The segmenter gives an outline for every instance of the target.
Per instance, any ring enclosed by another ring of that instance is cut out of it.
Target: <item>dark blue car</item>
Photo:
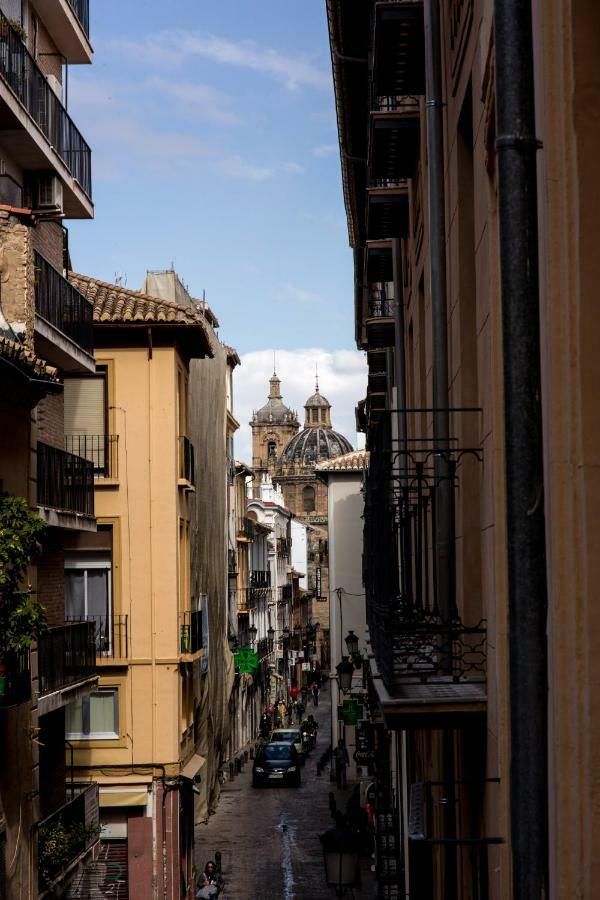
[[[263,746],[258,751],[253,766],[253,774],[252,783],[255,788],[263,786],[282,784],[298,788],[301,784],[300,763],[298,755],[293,743],[283,742],[272,742]]]

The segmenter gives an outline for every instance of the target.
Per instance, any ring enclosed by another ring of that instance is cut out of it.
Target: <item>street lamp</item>
[[[345,639],[345,641],[350,657],[354,658],[358,653],[359,639],[355,634],[353,630],[349,630],[349,632]]]
[[[328,886],[336,889],[336,896],[343,897],[346,890],[357,885],[359,872],[359,842],[357,834],[345,827],[337,826],[320,836],[324,857],[326,880]]]
[[[343,656],[341,662],[336,666],[336,670],[338,677],[338,681],[340,689],[344,693],[348,692],[351,688],[354,669],[354,665],[349,661],[348,657]]]
[[[250,639],[250,643],[253,644],[256,638],[257,634],[257,628],[254,624],[250,626],[248,630],[248,634]]]
[[[267,633],[269,652],[272,652],[273,646],[275,631],[271,624],[267,630]]]

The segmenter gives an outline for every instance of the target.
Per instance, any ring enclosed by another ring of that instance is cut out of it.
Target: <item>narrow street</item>
[[[323,857],[318,836],[333,825],[329,807],[329,793],[334,787],[331,782],[328,767],[319,778],[316,773],[317,761],[329,743],[330,709],[329,691],[323,689],[317,710],[310,704],[308,710],[314,714],[320,725],[319,739],[302,772],[302,785],[300,789],[286,788],[252,789],[252,764],[249,760],[242,773],[223,787],[219,808],[207,824],[196,829],[196,863],[201,871],[208,859],[213,859],[216,851],[221,851],[226,900],[326,900],[335,894],[325,886]],[[369,890],[370,872],[369,860],[364,860],[362,868],[362,890],[354,890],[354,900],[365,900],[374,894]],[[338,808],[344,810],[348,791],[335,791]]]

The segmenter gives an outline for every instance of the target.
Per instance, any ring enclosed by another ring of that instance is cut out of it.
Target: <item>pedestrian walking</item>
[[[350,761],[346,747],[343,739],[340,738],[336,747],[333,752],[336,782],[338,788],[347,788],[347,767]]]
[[[318,706],[320,690],[320,688],[317,682],[314,682],[312,686],[312,692],[313,702],[314,706]]]
[[[305,705],[300,701],[295,702],[295,713],[298,725],[300,725],[302,721],[305,710]]]

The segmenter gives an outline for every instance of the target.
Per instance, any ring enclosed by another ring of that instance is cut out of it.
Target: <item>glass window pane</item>
[[[108,614],[108,571],[105,569],[87,569],[87,615],[95,618],[105,620]]]
[[[85,618],[86,613],[85,606],[85,585],[84,581],[85,575],[84,571],[79,569],[65,569],[65,611],[67,618]]]
[[[91,694],[89,699],[90,707],[90,734],[99,733],[108,734],[118,734],[116,690],[105,690]]]
[[[80,699],[66,706],[65,711],[66,720],[65,721],[65,729],[67,736],[74,734],[81,734],[83,730],[83,700]]]

